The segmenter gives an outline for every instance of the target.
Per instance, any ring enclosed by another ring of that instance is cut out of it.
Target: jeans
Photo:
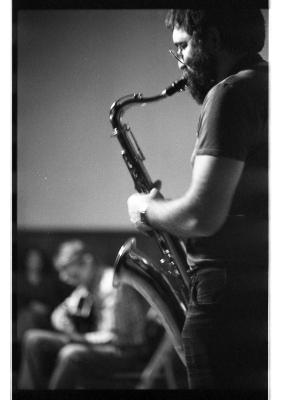
[[[111,380],[107,380],[115,373],[130,369],[134,364],[139,362],[139,349],[135,348],[123,349],[111,344],[101,345],[89,345],[77,343],[70,343],[66,335],[50,331],[36,330],[31,330],[26,333],[23,345],[22,367],[21,367],[18,385],[18,389],[61,389],[92,388],[111,388]]]
[[[188,312],[182,334],[186,357],[189,388],[194,389],[267,390],[268,343],[268,313],[267,274],[263,268],[228,270],[224,268],[205,268],[195,271],[191,278],[191,292]]]

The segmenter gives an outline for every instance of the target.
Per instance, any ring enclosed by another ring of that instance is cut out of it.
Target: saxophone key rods
[[[169,335],[177,352],[184,364],[185,362],[181,338],[181,331],[184,323],[189,297],[189,267],[183,242],[178,238],[166,232],[154,230],[152,235],[156,241],[161,252],[162,258],[159,265],[151,261],[149,257],[136,248],[136,240],[132,237],[122,246],[116,258],[113,285],[117,286],[123,282],[132,286],[143,296],[159,315],[165,328]],[[128,125],[121,120],[128,108],[138,105],[143,105],[164,99],[186,89],[186,78],[174,82],[159,94],[151,97],[144,97],[142,93],[131,94],[120,98],[112,104],[110,111],[110,120],[113,130],[113,134],[118,140],[122,149],[121,154],[133,180],[135,188],[139,193],[149,193],[155,186],[144,164],[145,157],[137,142],[136,138]]]

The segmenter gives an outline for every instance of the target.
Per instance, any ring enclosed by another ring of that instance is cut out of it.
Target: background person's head
[[[34,248],[28,248],[25,253],[24,258],[24,271],[26,278],[27,279],[32,283],[37,283],[44,278],[44,273],[45,275],[48,271],[48,266],[47,259],[45,255],[40,249]]]
[[[64,242],[59,247],[57,254],[54,258],[54,265],[59,274],[59,278],[63,281],[74,286],[83,285],[89,288],[93,285],[96,276],[98,272],[99,265],[91,249],[82,241],[77,239]]]

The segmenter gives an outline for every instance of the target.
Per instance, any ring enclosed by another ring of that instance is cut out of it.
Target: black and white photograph
[[[215,5],[196,1],[161,7],[148,3],[135,7],[124,3],[119,7],[87,1],[14,1],[12,5],[12,158],[11,387],[12,399],[95,398],[101,392],[122,393],[119,397],[160,395],[188,396],[212,399],[270,399],[270,343],[269,302],[270,295],[269,208],[270,116],[269,37],[270,11],[268,2],[230,1]]]

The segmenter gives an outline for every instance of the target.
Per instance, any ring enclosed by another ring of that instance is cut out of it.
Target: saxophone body
[[[122,283],[132,286],[141,294],[156,311],[160,318],[166,331],[171,339],[173,345],[182,362],[185,364],[185,360],[181,337],[181,333],[188,305],[189,291],[188,266],[185,247],[179,239],[165,232],[154,230],[152,236],[156,241],[162,256],[160,263],[153,262],[150,258],[136,247],[136,240],[132,237],[122,246],[116,258],[113,285],[117,286]],[[185,89],[186,85],[185,78],[175,82],[156,96],[144,97],[141,93],[124,96],[112,104],[110,111],[110,119],[113,129],[113,135],[118,139],[122,149],[121,153],[132,178],[136,190],[140,193],[149,193],[155,185],[152,180],[144,164],[145,158],[129,126],[122,121],[122,117],[127,109],[136,105],[142,105],[161,100]]]

